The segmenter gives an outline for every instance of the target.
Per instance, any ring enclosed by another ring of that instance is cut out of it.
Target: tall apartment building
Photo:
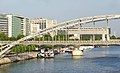
[[[57,21],[55,20],[42,18],[33,18],[35,19],[31,19],[30,22],[30,30],[31,30],[30,34],[34,34],[40,31],[41,30],[46,29],[44,28],[49,28],[53,26],[57,25]]]
[[[30,23],[28,18],[21,16],[14,15],[10,14],[1,14],[0,17],[0,26],[3,26],[1,27],[0,28],[0,32],[3,32],[9,36],[7,37],[16,37],[20,34],[25,35],[29,35],[30,34],[29,30],[30,30],[29,24],[30,26],[29,22]]]

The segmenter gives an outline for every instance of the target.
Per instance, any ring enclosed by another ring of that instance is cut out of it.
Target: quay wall
[[[32,59],[37,57],[38,52],[28,52],[30,53],[26,52],[25,53],[21,53],[17,55],[13,55],[5,56],[4,58],[0,59],[0,65],[6,64],[14,62],[22,61]]]

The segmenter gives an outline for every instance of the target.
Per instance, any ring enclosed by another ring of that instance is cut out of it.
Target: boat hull
[[[82,56],[83,55],[83,51],[79,50],[73,50],[72,52],[72,56]]]
[[[44,53],[40,53],[36,55],[38,56],[36,57],[41,58],[54,58],[54,54],[52,53],[53,54]]]

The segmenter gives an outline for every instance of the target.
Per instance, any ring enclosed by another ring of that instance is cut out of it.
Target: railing
[[[53,45],[61,44],[64,45],[71,45],[69,44],[74,45],[120,45],[120,40],[111,40],[109,41],[24,41],[19,44],[21,44],[32,45],[30,44],[41,45],[48,45],[46,44]],[[8,44],[12,42],[13,41],[0,41],[1,44]]]

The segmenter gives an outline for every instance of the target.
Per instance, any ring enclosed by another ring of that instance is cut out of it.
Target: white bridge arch
[[[23,41],[30,39],[43,34],[57,30],[68,27],[75,26],[81,24],[82,25],[88,23],[102,21],[114,19],[120,19],[120,15],[102,15],[100,16],[96,16],[86,17],[78,19],[67,21],[59,24],[50,28],[47,28],[43,30],[38,33],[31,35],[25,37],[13,42],[10,44],[8,44],[4,46],[0,47],[1,50],[0,55],[1,58],[5,56],[6,54],[10,52],[11,48]]]

